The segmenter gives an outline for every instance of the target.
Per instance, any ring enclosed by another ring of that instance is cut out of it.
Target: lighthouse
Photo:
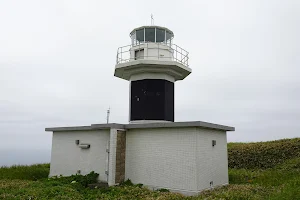
[[[158,26],[144,26],[133,29],[130,34],[131,44],[124,46],[118,48],[117,53],[114,76],[129,81],[130,85],[129,92],[129,123],[174,122],[174,98],[175,82],[186,78],[192,71],[188,64],[189,58],[189,53],[179,46],[173,43],[174,34],[169,28]]]
[[[129,179],[135,184],[142,184],[152,190],[157,190],[163,188],[186,195],[196,195],[201,191],[229,184],[228,171],[227,146],[227,132],[236,130],[232,127],[200,121],[190,121],[174,122],[174,102],[175,82],[186,78],[192,71],[189,65],[189,55],[187,51],[173,43],[174,33],[166,27],[152,26],[137,27],[130,32],[131,44],[118,48],[114,76],[129,81],[129,123],[123,124],[109,122],[109,109],[107,113],[107,119],[106,123],[89,124],[84,126],[67,126],[46,128],[45,130],[53,133],[52,142],[50,172],[49,176],[69,176],[73,174],[79,174],[86,175],[93,171],[98,174],[99,185],[113,186],[118,185]]]

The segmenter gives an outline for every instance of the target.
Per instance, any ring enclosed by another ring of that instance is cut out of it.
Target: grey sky
[[[129,86],[127,82],[113,76],[117,48],[130,43],[129,32],[136,27],[150,24],[150,16],[153,12],[156,25],[166,26],[175,33],[174,42],[190,52],[190,66],[194,71],[188,78],[175,84],[175,121],[205,121],[235,126],[237,131],[228,134],[228,141],[261,141],[300,136],[300,67],[300,4],[299,0],[233,0],[157,1],[101,1],[97,0],[81,1],[75,0],[63,1],[15,0],[7,1],[1,0],[0,6],[0,133],[2,141],[0,148],[0,164],[48,162],[51,148],[51,134],[44,132],[44,127],[78,125],[86,125],[105,122],[107,107],[111,107],[111,122],[124,123],[128,122],[128,96]]]

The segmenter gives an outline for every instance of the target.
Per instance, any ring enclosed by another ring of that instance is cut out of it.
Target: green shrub
[[[156,190],[159,192],[171,192],[167,189],[163,188]]]
[[[232,144],[232,143],[228,145],[228,163],[230,168],[234,168],[239,169],[243,168],[246,169],[266,169],[271,168],[277,165],[285,162],[286,160],[299,157],[300,155],[300,138],[293,139],[287,139],[268,142],[248,143],[240,143]]]
[[[84,176],[82,175],[73,175],[69,178],[72,178],[74,182],[75,181],[82,185],[82,186],[87,187],[88,184],[97,183],[97,179],[99,175],[100,174],[93,172],[95,171],[93,171],[88,174]]]
[[[131,181],[130,179],[126,179],[128,180],[121,182],[123,183],[118,184],[121,186],[134,186],[134,185]]]
[[[243,184],[239,184],[241,185],[231,185],[223,187],[220,187],[213,190],[207,190],[203,192],[199,195],[197,199],[201,199],[210,200],[214,199],[215,200],[223,199],[230,200],[249,200],[259,200],[266,199],[270,190],[267,188],[257,185]]]
[[[80,174],[72,175],[67,177],[57,176],[52,177],[48,179],[49,183],[50,184],[55,185],[59,185],[60,183],[65,184],[79,184],[84,187],[86,187],[89,185],[87,184],[97,183],[97,179],[99,175],[99,174],[93,171],[86,175],[78,175]]]

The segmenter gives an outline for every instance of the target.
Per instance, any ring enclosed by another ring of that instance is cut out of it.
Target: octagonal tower
[[[174,35],[172,31],[164,27],[156,26],[143,26],[135,29],[130,34],[132,44],[118,48],[115,70],[114,76],[130,81],[130,105],[129,122],[132,123],[159,122],[174,122],[174,83],[179,80],[182,80],[190,74],[192,70],[189,68],[188,61],[188,52],[173,43]]]

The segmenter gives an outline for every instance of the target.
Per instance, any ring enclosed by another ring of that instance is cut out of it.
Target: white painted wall
[[[133,183],[141,183],[152,188],[165,188],[183,193],[189,195],[195,194],[204,189],[210,188],[210,181],[213,181],[213,186],[223,185],[228,183],[227,150],[226,131],[221,131],[191,127],[189,128],[165,128],[143,129],[135,129],[127,130],[126,147],[126,169],[125,173],[126,179],[131,179]],[[217,141],[217,145],[212,148],[212,142],[213,138]]]
[[[110,136],[109,141],[110,139],[109,146],[109,166],[108,173],[109,171],[108,181],[108,185],[110,186],[115,185],[115,181],[116,161],[116,156],[117,138],[117,129],[110,129]]]
[[[171,61],[174,59],[173,52],[174,50],[169,46],[165,44],[161,43],[154,43],[148,42],[150,43],[143,43],[139,45],[133,46],[130,50],[130,60],[140,59],[153,60]],[[137,59],[136,57],[137,55]]]
[[[100,174],[98,179],[102,181],[107,181],[107,176],[104,171],[107,170],[107,159],[108,155],[106,151],[106,147],[110,137],[110,130],[98,130],[96,131],[77,131],[55,132],[53,133],[52,146],[51,159],[50,172],[50,176],[58,175],[69,176],[77,173],[77,170],[81,170],[81,174],[87,174],[93,171]],[[81,149],[75,144],[75,140],[80,140],[80,143],[86,143],[91,145],[90,149]]]

